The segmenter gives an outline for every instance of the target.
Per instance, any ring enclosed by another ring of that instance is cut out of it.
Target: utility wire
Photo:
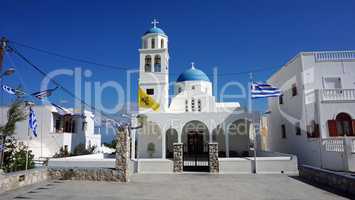
[[[65,55],[46,50],[38,48],[25,44],[20,43],[15,41],[9,41],[9,43],[12,43],[16,45],[30,49],[31,49],[38,52],[45,53],[45,54],[70,60],[77,62],[85,63],[87,64],[94,65],[111,69],[118,70],[131,70],[135,68],[132,68],[120,67],[108,64],[99,63],[92,61],[88,60]],[[237,72],[223,73],[219,73],[215,74],[219,77],[220,76],[233,76],[247,74],[251,73],[255,73],[276,69],[281,67],[279,66],[273,66],[271,67],[265,67],[253,69],[245,71]],[[174,73],[170,73],[169,74],[175,75],[179,75],[181,74]],[[206,75],[213,76],[214,76],[214,74],[208,74]]]
[[[27,48],[40,52],[50,55],[63,58],[65,59],[74,61],[88,64],[95,65],[99,66],[116,70],[129,70],[133,68],[120,67],[112,65],[99,63],[92,61],[84,59],[78,58],[73,57],[49,51],[41,49],[24,44],[13,41],[9,41],[9,43],[13,43],[13,44]]]
[[[99,110],[97,109],[93,106],[85,102],[85,101],[78,97],[69,90],[62,85],[54,79],[50,78],[50,82],[51,80],[58,88],[63,90],[66,93],[75,99],[80,101],[83,104],[95,111],[100,111],[99,113],[103,116],[118,123],[120,123],[110,117]],[[47,73],[42,70],[36,65],[34,64],[28,59],[23,55],[15,48],[8,46],[9,50],[12,51],[18,56],[42,75],[45,77],[47,77]]]

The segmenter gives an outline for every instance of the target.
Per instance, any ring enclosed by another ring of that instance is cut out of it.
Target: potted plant
[[[152,158],[155,151],[155,144],[151,142],[151,143],[148,144],[147,149],[147,150],[149,154],[150,158]]]

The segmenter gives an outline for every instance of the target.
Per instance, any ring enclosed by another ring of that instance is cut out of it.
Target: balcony
[[[321,102],[342,102],[355,101],[355,89],[320,89],[319,92],[319,94]]]
[[[339,62],[350,61],[354,61],[355,59],[355,51],[326,51],[324,52],[315,52],[314,54],[315,62],[334,62],[341,61]]]

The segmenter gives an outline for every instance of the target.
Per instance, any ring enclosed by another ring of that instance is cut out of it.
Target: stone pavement
[[[286,200],[307,199],[318,200],[346,199],[346,198],[327,192],[284,175],[216,175],[191,173],[191,174],[153,175],[133,175],[129,183],[100,182],[80,181],[52,181],[19,189],[11,192],[0,194],[0,200],[13,199],[32,199],[45,200],[49,199],[78,200],[83,200],[98,199],[102,200],[109,199],[122,199],[126,200],[141,199],[153,200],[164,199],[171,199],[188,200],[192,199],[215,200],[237,200],[241,199],[245,200],[249,199],[254,200]]]

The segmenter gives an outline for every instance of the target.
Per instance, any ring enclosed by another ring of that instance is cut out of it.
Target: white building
[[[52,105],[42,105],[40,106],[33,106],[32,108],[35,112],[38,125],[37,130],[37,137],[34,137],[28,128],[28,119],[17,123],[15,133],[13,136],[20,142],[27,144],[28,141],[29,146],[36,158],[52,157],[62,147],[70,152],[79,144],[85,144],[86,147],[93,146],[101,147],[101,135],[97,134],[94,134],[94,116],[91,112],[87,111],[83,113],[76,112],[72,110],[69,110],[65,113]],[[4,107],[0,109],[1,120],[0,123],[5,124],[7,120],[7,113],[8,107]],[[28,132],[30,136],[30,140],[28,136]]]
[[[300,53],[292,59],[277,72],[269,78],[268,83],[280,88],[283,92],[283,96],[279,98],[270,98],[268,102],[270,112],[268,120],[269,124],[268,145],[269,150],[295,154],[297,155],[300,163],[336,170],[346,170],[355,171],[355,55],[355,51],[332,51],[330,52],[304,52]]]
[[[169,159],[173,157],[173,143],[184,143],[185,162],[189,156],[198,154],[200,159],[207,158],[208,153],[207,150],[208,143],[218,142],[219,154],[220,157],[246,157],[250,156],[249,147],[250,143],[249,134],[250,126],[253,116],[242,109],[238,102],[217,102],[216,97],[212,95],[212,83],[206,74],[193,65],[182,73],[174,83],[174,93],[169,103],[169,64],[168,37],[161,28],[154,26],[143,35],[142,40],[142,46],[139,50],[140,54],[139,85],[139,96],[138,100],[139,108],[139,114],[132,117],[132,127],[141,125],[137,118],[145,119],[142,128],[133,130],[132,134],[133,140],[136,145],[133,149],[132,158],[136,158],[143,159],[148,158],[163,159]]]

